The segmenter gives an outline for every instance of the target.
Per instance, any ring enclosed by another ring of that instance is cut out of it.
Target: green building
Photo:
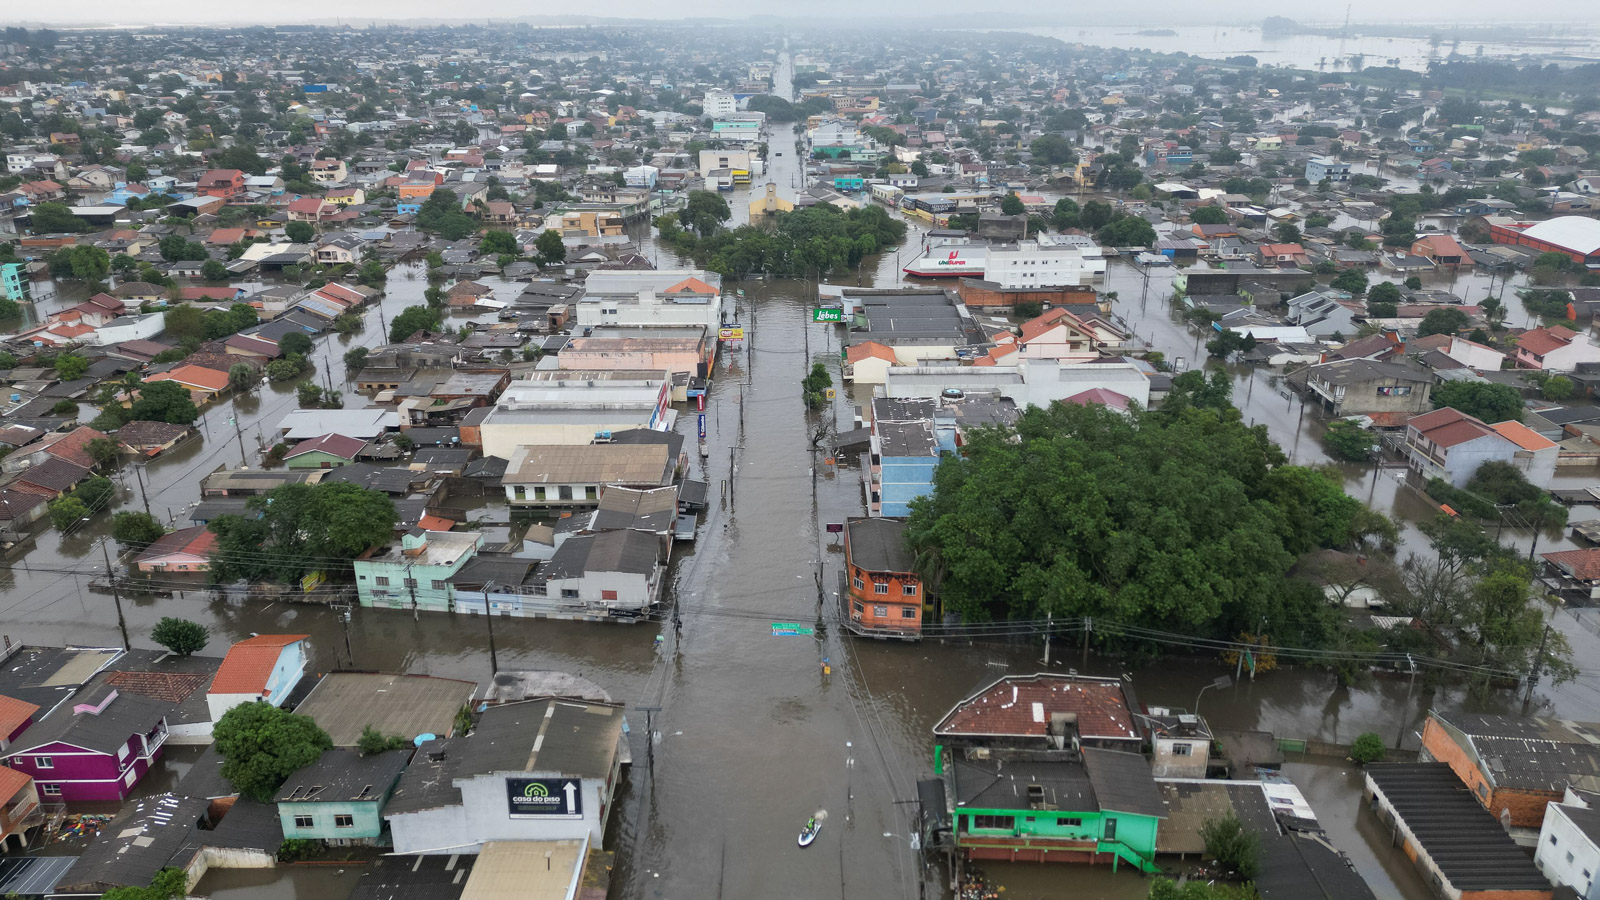
[[[475,555],[482,538],[481,533],[438,531],[419,531],[402,535],[398,546],[393,545],[370,557],[357,559],[352,562],[361,606],[448,612],[452,609],[453,595],[450,579]]]
[[[956,847],[970,859],[1042,862],[1110,863],[1114,872],[1124,863],[1148,873],[1159,871],[1154,861],[1158,829],[1165,810],[1146,758],[1138,753],[1084,747],[1079,751],[983,751],[941,766],[954,807],[952,812]],[[936,757],[936,766],[943,762],[943,747]]]
[[[381,811],[405,768],[409,754],[407,750],[391,750],[362,757],[355,750],[333,749],[324,752],[318,761],[295,772],[274,797],[285,839],[320,840],[339,846],[379,844],[384,827]]]

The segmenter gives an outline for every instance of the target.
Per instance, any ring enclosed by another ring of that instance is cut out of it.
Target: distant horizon
[[[615,15],[511,12],[495,16],[492,11],[498,0],[485,4],[487,15],[468,18],[438,16],[430,8],[396,14],[410,2],[376,4],[365,0],[346,0],[351,12],[309,19],[212,16],[217,7],[207,4],[190,16],[173,17],[173,9],[190,5],[194,0],[160,3],[161,17],[145,19],[129,16],[130,8],[158,5],[149,0],[113,3],[108,0],[87,0],[89,9],[105,6],[107,22],[87,26],[80,10],[70,22],[35,19],[0,22],[6,26],[67,32],[179,28],[396,26],[401,27],[478,26],[512,23],[558,27],[600,27],[651,24],[674,26],[701,24],[751,25],[816,24],[816,11],[805,17],[746,12],[742,15],[714,14],[674,18],[621,12]],[[1120,10],[1097,10],[1066,15],[1048,15],[1033,11],[987,12],[983,24],[972,22],[969,9],[941,8],[944,4],[922,5],[914,29],[1005,31],[1030,28],[1088,28],[1125,27],[1143,29],[1178,27],[1258,28],[1267,17],[1280,16],[1314,28],[1340,27],[1344,17],[1312,19],[1285,14],[1280,5],[1260,4],[1258,12],[1247,11],[1258,3],[1251,0],[1229,11],[1235,20],[1223,23],[1188,5],[1160,14],[1122,15]],[[1566,2],[1551,3],[1550,19],[1528,19],[1504,15],[1504,6],[1490,5],[1483,0],[1467,0],[1459,4],[1438,4],[1437,20],[1391,7],[1350,17],[1350,27],[1411,25],[1420,28],[1510,27],[1520,29],[1560,28],[1567,33],[1595,31],[1596,26],[1578,25],[1560,17]],[[906,28],[905,16],[887,12],[876,16],[854,18],[856,26]],[[1463,13],[1462,8],[1481,7],[1482,13]],[[383,5],[383,13],[364,9],[369,5]],[[621,0],[618,7],[630,7],[636,0]]]

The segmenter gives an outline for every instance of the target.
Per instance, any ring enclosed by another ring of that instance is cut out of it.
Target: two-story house
[[[263,634],[237,642],[230,648],[205,695],[213,723],[234,706],[249,702],[264,702],[281,707],[302,677],[307,664],[306,641],[309,636],[302,634]]]
[[[905,523],[899,519],[875,518],[853,518],[845,524],[844,540],[847,586],[846,596],[847,626],[854,633],[877,637],[891,637],[911,640],[920,639],[924,609],[924,593],[920,578],[914,570],[912,554],[905,548]]]
[[[281,786],[274,798],[285,839],[316,840],[335,846],[370,845],[378,842],[384,831],[382,810],[407,764],[409,753],[407,749],[391,750],[363,756],[352,750],[336,748],[325,751],[317,761],[297,771]]]
[[[594,506],[608,484],[645,489],[671,485],[679,463],[665,443],[633,444],[596,444],[521,446],[513,450],[502,481],[509,502],[516,508]]]
[[[591,616],[629,618],[648,611],[659,601],[664,572],[665,551],[658,536],[641,531],[627,529],[567,537],[530,580],[532,595],[557,600],[566,608],[587,610]]]
[[[1600,349],[1585,337],[1560,325],[1533,329],[1525,333],[1518,339],[1514,360],[1518,368],[1535,369],[1550,372],[1573,372],[1580,363],[1600,362]]]
[[[21,850],[28,846],[27,832],[45,821],[36,782],[31,775],[0,765],[0,851],[12,852],[14,836],[16,849]]]
[[[1547,484],[1553,475],[1558,446],[1519,423],[1509,422],[1492,426],[1452,408],[1447,407],[1411,419],[1407,426],[1405,449],[1409,468],[1423,479],[1442,478],[1457,487],[1464,487],[1484,461],[1501,461],[1523,469],[1533,484]]]
[[[230,199],[242,195],[247,187],[244,173],[236,169],[215,169],[205,172],[197,182],[196,189],[198,196]]]
[[[426,530],[402,535],[399,545],[369,551],[352,562],[360,601],[362,606],[449,612],[453,595],[449,581],[475,554],[482,541],[482,534]]]
[[[1337,335],[1352,337],[1357,333],[1358,327],[1354,321],[1356,311],[1348,302],[1348,298],[1335,291],[1311,291],[1289,299],[1285,320],[1306,329],[1308,333],[1319,338]]]
[[[166,715],[169,704],[103,684],[76,696],[70,708],[64,704],[27,730],[1,757],[0,762],[34,777],[45,802],[121,802],[159,758],[168,734]]]
[[[1421,413],[1432,408],[1431,398],[1432,378],[1423,370],[1407,363],[1358,358],[1338,360],[1309,367],[1291,377],[1291,381],[1301,381],[1312,398],[1320,402],[1330,414],[1337,416],[1382,412]]]

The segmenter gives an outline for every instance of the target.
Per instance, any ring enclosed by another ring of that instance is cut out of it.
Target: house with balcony
[[[871,516],[903,517],[909,515],[911,500],[932,493],[934,475],[944,451],[954,452],[953,434],[948,436],[948,446],[942,446],[932,418],[938,402],[930,398],[895,399],[880,397],[874,399],[869,451],[864,471],[867,478],[868,512]]]
[[[844,536],[847,586],[846,595],[846,627],[854,633],[865,636],[917,640],[921,635],[925,596],[921,581],[914,569],[912,554],[905,548],[905,523],[899,519],[855,518],[846,522]]]
[[[1542,370],[1548,372],[1573,372],[1580,363],[1600,362],[1600,347],[1590,342],[1588,338],[1562,326],[1552,326],[1533,329],[1524,333],[1517,341],[1514,359],[1517,368]]]
[[[633,619],[649,611],[660,599],[668,552],[657,535],[630,529],[567,537],[547,561],[524,583],[536,601],[559,601],[565,607],[580,607],[592,618]]]
[[[1408,363],[1362,358],[1337,360],[1306,368],[1290,377],[1291,383],[1303,384],[1311,399],[1321,403],[1327,412],[1336,416],[1390,412],[1416,414],[1431,410],[1432,377],[1424,370]]]
[[[13,849],[22,850],[28,847],[28,832],[44,822],[43,808],[35,781],[30,775],[8,767],[0,766],[0,852],[10,853]]]
[[[121,691],[107,682],[74,696],[70,705],[64,703],[30,728],[0,756],[0,762],[34,778],[44,802],[121,802],[159,758],[168,736],[166,714],[172,704],[130,692]]]
[[[1312,336],[1320,338],[1338,335],[1353,337],[1359,331],[1354,319],[1359,308],[1350,303],[1349,296],[1335,290],[1306,292],[1290,299],[1285,319],[1289,323],[1301,326]]]
[[[1448,407],[1412,418],[1407,425],[1404,449],[1409,468],[1423,480],[1441,478],[1457,487],[1464,487],[1484,461],[1501,461],[1523,468],[1535,484],[1547,484],[1554,471],[1555,455],[1559,452],[1556,445],[1523,426],[1527,434],[1515,429],[1508,435],[1476,418]]]
[[[452,603],[451,578],[475,555],[482,541],[481,533],[422,530],[402,535],[398,545],[370,550],[352,562],[360,601],[362,606],[431,611],[450,611]]]
[[[603,443],[599,444],[521,446],[514,449],[501,481],[509,503],[518,508],[578,507],[596,505],[606,487],[614,485],[643,489],[657,488],[672,485],[679,462],[665,443]]]
[[[197,182],[196,191],[199,196],[229,199],[242,195],[246,188],[246,178],[242,171],[235,169],[216,169],[205,172]]]
[[[353,749],[336,748],[324,751],[317,761],[296,771],[279,789],[274,799],[285,839],[314,840],[334,846],[370,846],[378,843],[384,832],[382,810],[406,766],[410,753],[407,749],[393,750],[362,756]]]

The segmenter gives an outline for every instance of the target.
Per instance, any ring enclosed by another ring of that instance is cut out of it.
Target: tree
[[[192,424],[199,417],[199,411],[187,388],[175,381],[144,382],[139,389],[139,397],[133,403],[129,413],[130,421],[156,421],[184,425]]]
[[[1206,343],[1206,348],[1210,356],[1220,359],[1226,359],[1240,352],[1247,352],[1255,347],[1255,342],[1253,336],[1244,335],[1227,328]]]
[[[929,170],[925,162],[919,159],[913,161],[910,166],[910,173],[920,178],[925,178],[929,176]]]
[[[284,334],[278,342],[279,349],[286,354],[299,354],[303,356],[307,355],[313,350],[313,344],[309,336],[302,332],[295,331]]]
[[[190,339],[200,341],[205,339],[206,331],[206,312],[194,306],[181,305],[168,308],[164,313],[164,330],[167,335],[180,341]]]
[[[1204,858],[1214,862],[1225,872],[1246,880],[1252,879],[1259,873],[1259,840],[1256,833],[1246,828],[1235,814],[1231,813],[1220,819],[1208,819],[1202,823],[1200,831],[1204,844]]]
[[[1521,395],[1515,388],[1508,385],[1459,382],[1447,382],[1436,386],[1432,394],[1432,401],[1435,408],[1450,407],[1488,423],[1496,423],[1508,420],[1521,421],[1524,410]]]
[[[1380,282],[1369,289],[1367,296],[1369,310],[1373,302],[1394,304],[1398,304],[1402,297],[1399,289],[1393,282]]]
[[[61,251],[66,254],[72,277],[86,281],[100,281],[106,278],[110,270],[110,256],[104,249],[91,245],[80,245]]]
[[[561,236],[557,231],[545,231],[536,239],[534,248],[540,265],[551,265],[558,264],[564,261],[566,256],[566,248]]]
[[[677,215],[683,228],[696,232],[703,238],[709,237],[724,222],[731,218],[731,211],[727,203],[717,192],[698,190],[689,193],[686,205]]]
[[[1301,237],[1300,229],[1292,223],[1286,222],[1280,222],[1273,226],[1272,231],[1276,240],[1282,243],[1295,243],[1299,241]]]
[[[1417,330],[1417,337],[1423,337],[1437,334],[1444,335],[1455,335],[1470,325],[1470,318],[1462,311],[1453,307],[1439,307],[1428,312],[1423,318]]]
[[[310,717],[293,713],[268,703],[243,703],[228,710],[216,723],[213,734],[214,744],[223,761],[220,774],[240,793],[258,802],[269,803],[277,789],[297,770],[316,761],[322,753],[332,747],[331,739]]]
[[[1342,419],[1330,423],[1325,435],[1325,441],[1335,458],[1351,461],[1365,461],[1371,458],[1371,448],[1374,442],[1372,437],[1354,421]]]
[[[1101,201],[1089,201],[1082,206],[1079,218],[1081,227],[1087,230],[1096,231],[1110,222],[1114,214],[1110,205]]]
[[[73,381],[83,377],[89,368],[89,363],[87,359],[74,353],[63,353],[56,357],[54,367],[58,377],[63,381]]]
[[[1406,278],[1404,283],[1406,288],[1412,290],[1419,290],[1422,286],[1422,279],[1418,276],[1410,276]]]
[[[367,756],[388,751],[403,749],[407,744],[406,738],[398,735],[384,735],[369,723],[363,729],[356,746],[359,756]]]
[[[188,873],[183,869],[167,867],[160,870],[153,878],[149,886],[126,886],[113,888],[104,892],[101,896],[101,900],[178,900],[186,895],[188,884]]]
[[[1356,764],[1363,765],[1373,762],[1381,762],[1386,754],[1386,747],[1382,739],[1377,733],[1367,732],[1358,736],[1351,746],[1350,757]]]
[[[95,437],[85,443],[84,450],[97,465],[103,467],[111,465],[118,460],[120,452],[117,442],[107,437]]]
[[[1025,206],[1019,196],[1014,192],[1008,192],[1002,200],[1000,208],[1002,213],[1009,216],[1022,215],[1026,212]]]
[[[1045,134],[1033,140],[1029,145],[1029,149],[1035,162],[1042,163],[1049,166],[1064,166],[1074,164],[1077,158],[1070,142],[1060,135],[1052,134]]]
[[[517,255],[520,249],[513,234],[503,230],[489,230],[483,236],[480,249],[484,255]]]
[[[161,537],[166,531],[159,521],[151,514],[140,511],[119,511],[113,517],[112,537],[121,544],[134,549],[142,549]]]
[[[1157,236],[1152,224],[1143,218],[1136,216],[1126,216],[1115,219],[1097,231],[1097,237],[1103,243],[1123,247],[1140,246],[1148,247],[1155,242]]]
[[[204,280],[212,282],[221,282],[228,280],[228,272],[226,266],[220,261],[213,259],[208,259],[202,264],[201,275]]]
[[[188,657],[204,648],[209,641],[209,629],[192,621],[171,617],[163,617],[152,630],[151,639],[179,657]]]
[[[217,538],[210,565],[214,576],[220,583],[241,579],[291,581],[313,571],[326,571],[346,566],[348,561],[371,547],[389,544],[396,515],[394,505],[388,495],[346,483],[287,484],[248,500],[249,515],[222,515],[207,524]]]
[[[802,389],[803,399],[808,409],[821,409],[827,402],[826,392],[833,384],[831,377],[824,363],[818,362],[813,365],[809,374],[802,379]]]
[[[1080,206],[1070,198],[1061,198],[1056,203],[1052,212],[1051,225],[1059,231],[1077,227],[1080,220]]]
[[[369,354],[368,347],[358,346],[346,351],[343,358],[348,376],[358,372],[364,367]]]
[[[1177,882],[1167,878],[1156,878],[1151,883],[1147,900],[1259,900],[1257,893],[1250,885],[1234,885],[1219,881],[1210,881],[1200,878],[1190,879],[1180,886]]]
[[[89,518],[90,508],[78,497],[69,494],[48,502],[48,513],[53,526],[59,531],[65,532],[75,528],[81,520]]]
[[[238,392],[247,392],[256,384],[256,371],[251,365],[244,363],[238,363],[230,367],[228,371],[228,379],[229,387]]]
[[[1212,204],[1207,204],[1192,210],[1190,214],[1190,221],[1196,224],[1211,224],[1218,225],[1227,223],[1228,219],[1225,208]]]
[[[30,230],[35,234],[80,233],[89,230],[87,222],[73,213],[67,204],[59,202],[45,202],[31,208],[29,219]]]
[[[285,234],[290,241],[296,243],[309,243],[315,238],[315,229],[311,223],[300,221],[290,221],[285,226]]]
[[[1331,281],[1331,287],[1358,296],[1366,292],[1368,285],[1368,278],[1364,271],[1354,268],[1343,270]]]
[[[420,331],[434,332],[440,329],[440,319],[437,312],[425,306],[409,306],[391,321],[390,338],[391,343],[399,343]]]

